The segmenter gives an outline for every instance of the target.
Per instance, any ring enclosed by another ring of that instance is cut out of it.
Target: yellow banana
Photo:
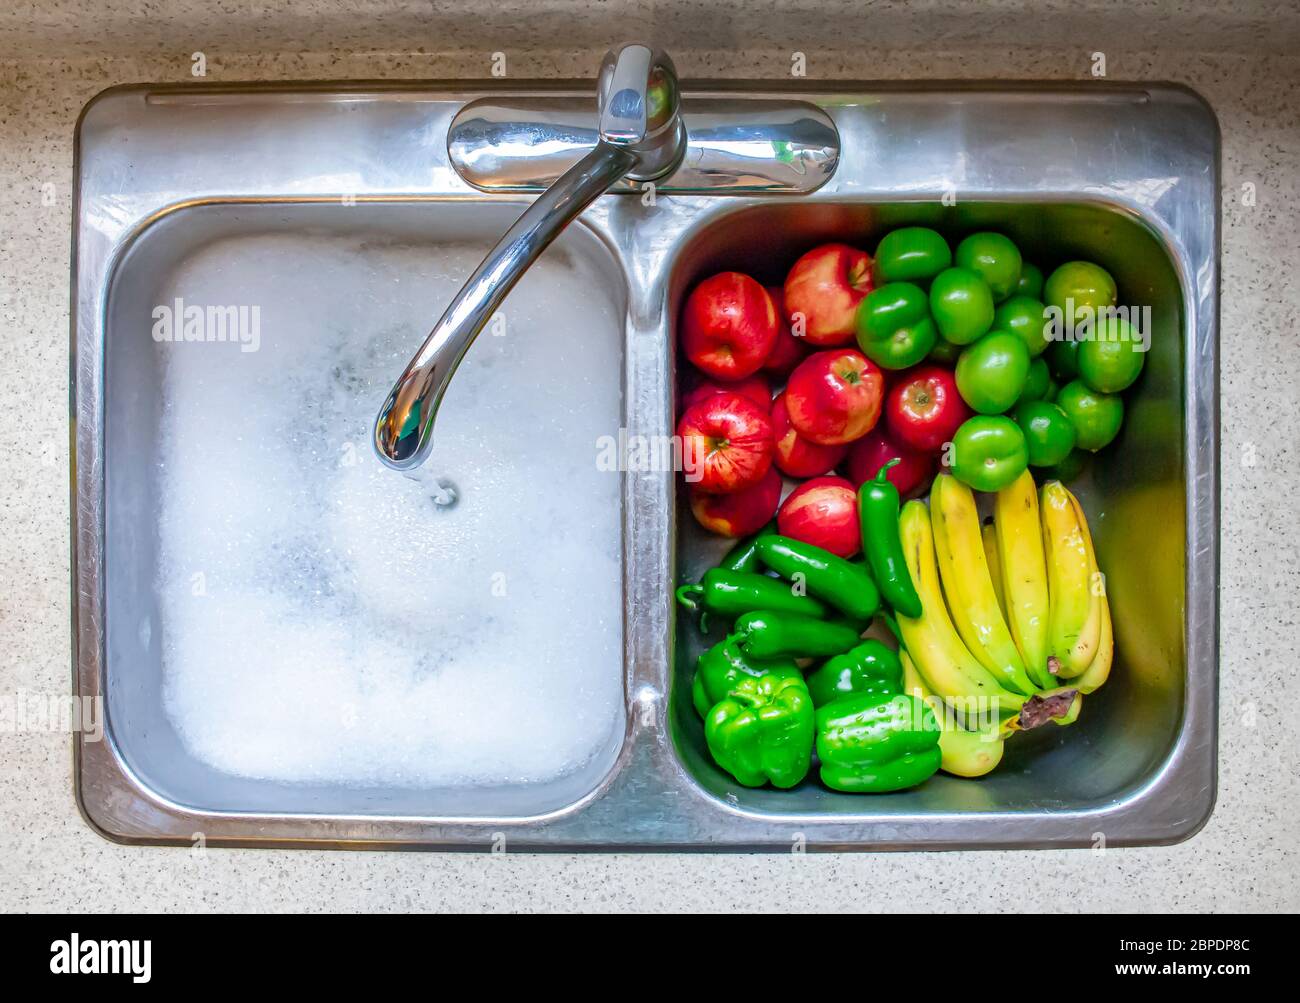
[[[1114,651],[1113,628],[1109,607],[1105,577],[1101,574],[1086,520],[1081,522],[1089,559],[1090,575],[1100,608],[1100,633],[1097,652],[1088,668],[1072,681],[1083,695],[1092,693],[1107,681],[1112,666]]]
[[[1008,626],[1031,679],[1042,689],[1054,688],[1058,683],[1048,668],[1049,589],[1037,490],[1032,476],[1027,469],[1011,484],[997,492],[994,500],[995,533]]]
[[[1090,694],[1104,684],[1108,677],[1113,663],[1113,646],[1112,623],[1108,610],[1103,610],[1101,637],[1099,650],[1092,664],[1082,673],[1071,681],[1082,694]]]
[[[1004,618],[1006,617],[1006,609],[1004,601],[1004,585],[995,526],[991,519],[987,519],[981,527],[981,535],[987,564],[994,591]]]
[[[1060,681],[1072,678],[1087,670],[1097,653],[1101,630],[1101,605],[1094,593],[1084,518],[1075,498],[1059,481],[1049,481],[1041,490],[1041,519],[1049,589],[1049,658],[1054,659],[1055,674]]]
[[[966,778],[982,776],[992,771],[1003,758],[1005,740],[995,726],[981,731],[969,731],[957,724],[950,713],[946,713],[943,702],[930,692],[906,651],[900,650],[899,655],[903,670],[903,688],[905,692],[925,701],[931,708],[941,729],[939,741],[942,770],[953,775]]]
[[[941,474],[935,478],[930,494],[930,514],[939,570],[952,619],[967,648],[1005,687],[1027,697],[1038,691],[1028,673],[1000,609],[985,556],[975,498],[970,488],[950,475]]]
[[[900,535],[907,567],[922,603],[922,617],[911,618],[899,613],[896,618],[904,645],[929,689],[958,711],[977,714],[982,709],[1017,711],[1026,698],[1003,689],[997,680],[966,648],[950,620],[941,590],[929,511],[923,502],[914,499],[903,506],[900,517]]]

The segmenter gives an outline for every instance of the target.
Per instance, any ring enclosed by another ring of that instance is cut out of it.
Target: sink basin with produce
[[[382,467],[369,451],[369,425],[392,380],[455,289],[540,185],[472,186],[457,173],[447,142],[466,105],[510,97],[470,86],[134,87],[108,91],[87,106],[78,130],[73,296],[75,648],[77,690],[106,701],[106,739],[76,738],[78,799],[90,824],[121,841],[339,847],[657,849],[892,849],[1162,843],[1192,835],[1213,810],[1216,756],[1218,485],[1218,135],[1212,112],[1185,89],[1158,86],[976,87],[844,84],[828,92],[683,87],[685,122],[747,101],[777,103],[817,130],[832,122],[841,153],[814,186],[745,184],[726,195],[666,179],[656,200],[629,186],[595,200],[512,291],[449,387],[430,460],[414,479]],[[597,462],[601,437],[670,436],[676,415],[677,317],[691,285],[725,267],[775,283],[798,254],[831,238],[871,249],[884,231],[916,222],[950,235],[1001,229],[1045,267],[1076,256],[1102,263],[1155,320],[1151,353],[1121,433],[1080,490],[1109,579],[1119,661],[1076,727],[1029,733],[994,774],[973,783],[939,775],[916,790],[873,798],[834,793],[809,782],[791,791],[741,788],[710,761],[688,690],[700,636],[673,608],[672,589],[714,563],[726,544],[699,531],[677,495],[673,470],[609,470]],[[237,308],[222,340],[206,315],[192,340],[159,336],[159,316],[185,321],[184,303]],[[585,114],[589,92],[521,86],[517,99]]]
[[[1174,262],[1160,239],[1136,217],[1097,202],[1030,203],[971,201],[948,207],[936,202],[881,203],[851,206],[761,206],[734,213],[697,231],[680,249],[670,286],[680,296],[700,279],[726,267],[744,271],[765,284],[780,284],[790,263],[807,248],[832,240],[873,249],[883,234],[902,225],[940,228],[953,246],[967,233],[994,229],[1011,237],[1029,260],[1043,263],[1045,273],[1062,261],[1087,260],[1103,263],[1137,299],[1152,306],[1152,349],[1119,439],[1093,461],[1092,476],[1072,485],[1088,513],[1101,565],[1108,569],[1108,598],[1117,618],[1119,660],[1109,685],[1090,698],[1076,728],[1041,728],[1007,743],[1007,756],[996,771],[974,783],[940,774],[916,789],[870,800],[871,809],[882,814],[999,809],[1031,819],[1046,811],[1086,813],[1120,801],[1173,754],[1181,731],[1185,679],[1170,668],[1184,661],[1182,629],[1185,513],[1179,491],[1185,446],[1173,433],[1178,426],[1181,355],[1177,333],[1185,308]],[[811,776],[794,791],[741,788],[707,756],[700,719],[691,706],[689,683],[697,655],[718,636],[704,638],[688,616],[677,618],[674,720],[678,751],[695,780],[706,789],[755,811],[777,814],[862,813],[863,797],[826,790]],[[692,582],[720,559],[729,542],[701,530],[684,506],[678,524],[678,574]]]

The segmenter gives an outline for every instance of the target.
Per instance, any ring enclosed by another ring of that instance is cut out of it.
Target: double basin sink
[[[468,781],[421,767],[392,776],[345,757],[283,769],[239,769],[238,736],[205,742],[165,696],[176,672],[195,674],[187,699],[220,726],[223,662],[241,658],[238,618],[212,631],[199,666],[168,663],[168,588],[219,589],[224,567],[167,569],[167,544],[184,521],[167,465],[238,465],[314,456],[308,435],[256,413],[200,366],[187,386],[206,388],[208,422],[230,421],[230,434],[177,453],[160,338],[147,336],[157,308],[196,280],[210,298],[310,324],[340,313],[366,338],[373,371],[330,374],[335,392],[355,395],[370,414],[448,295],[458,274],[447,255],[481,256],[524,208],[527,195],[476,190],[453,169],[446,145],[456,114],[488,92],[474,87],[357,86],[113,89],[94,99],[78,124],[73,327],[75,687],[105,702],[105,739],[75,739],[77,796],[87,822],[115,841],[244,845],[493,849],[875,849],[1158,844],[1188,838],[1212,812],[1216,773],[1218,526],[1218,134],[1213,115],[1196,95],[1168,86],[973,87],[862,84],[791,94],[688,88],[682,104],[792,99],[835,126],[841,149],[833,174],[812,193],[751,189],[708,194],[614,192],[599,199],[564,233],[507,301],[531,304],[504,340],[588,338],[599,386],[582,365],[556,370],[557,395],[531,399],[525,425],[583,431],[565,448],[598,452],[587,430],[662,440],[675,425],[678,309],[693,283],[720,269],[744,270],[771,285],[804,249],[832,239],[869,249],[893,227],[923,223],[951,235],[996,228],[1044,267],[1079,257],[1108,267],[1128,301],[1152,306],[1152,350],[1118,441],[1097,458],[1081,488],[1115,614],[1117,666],[1076,727],[1033,731],[1011,743],[1001,768],[977,782],[938,775],[915,790],[870,798],[828,791],[811,779],[793,791],[743,789],[711,762],[690,699],[690,673],[704,641],[670,601],[676,582],[696,578],[726,547],[697,528],[668,468],[607,470],[591,490],[608,491],[607,522],[596,520],[570,540],[574,554],[607,553],[611,580],[570,598],[604,607],[608,664],[550,700],[549,714],[584,722],[570,763],[531,779],[510,768]],[[461,375],[479,393],[450,394],[438,435],[517,436],[471,376]],[[210,554],[237,553],[240,531],[198,506],[189,532],[219,537]],[[535,625],[545,658],[565,651],[565,623]],[[455,573],[444,564],[399,563],[391,575]],[[417,581],[391,593],[422,618]],[[537,86],[520,93],[580,101],[590,94]],[[320,452],[333,464],[351,445],[325,441]],[[263,376],[293,361],[268,355]],[[518,490],[485,477],[479,491]],[[292,504],[292,495],[269,494],[265,506]],[[337,746],[356,734],[339,726]]]

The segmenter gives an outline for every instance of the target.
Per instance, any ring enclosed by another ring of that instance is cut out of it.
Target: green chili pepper
[[[865,566],[842,558],[812,544],[773,534],[760,539],[756,545],[761,562],[790,581],[802,581],[810,595],[825,601],[854,619],[869,621],[879,607],[880,595]]]
[[[858,644],[861,639],[861,632],[853,626],[784,612],[760,611],[746,614],[735,623],[735,634],[742,650],[746,655],[757,658],[798,657],[827,657],[844,652]]]
[[[705,737],[713,759],[743,785],[755,788],[769,782],[779,788],[793,787],[804,779],[810,767],[814,733],[814,707],[803,679],[765,675],[741,680],[728,696],[711,708],[705,720]]]
[[[891,613],[881,611],[880,616],[899,645],[900,650],[906,652],[907,648],[898,623],[896,619]]]
[[[757,573],[761,571],[756,546],[758,539],[762,536],[776,532],[777,522],[773,519],[756,533],[739,541],[727,552],[716,566],[717,570],[734,572]],[[695,609],[702,590],[697,586],[683,586],[677,590],[677,598],[686,608]],[[708,616],[706,611],[701,614],[699,625],[701,631],[708,631]]]
[[[740,680],[768,675],[803,679],[802,673],[792,658],[762,660],[748,657],[741,651],[736,637],[730,636],[709,648],[698,657],[692,687],[693,704],[701,717],[707,717],[710,708],[726,697]]]
[[[684,585],[677,590],[677,599],[685,608],[702,610],[701,623],[702,629],[706,629],[705,616],[711,614],[731,620],[746,613],[761,610],[792,613],[815,618],[823,617],[828,611],[823,603],[812,597],[795,593],[790,583],[761,574],[726,571],[715,567],[705,573],[699,585]]]
[[[755,534],[736,543],[716,566],[720,570],[742,572],[758,572],[760,568],[756,544],[760,537],[775,533],[777,524],[774,519]]]
[[[902,667],[898,654],[876,639],[867,639],[849,651],[832,657],[807,676],[807,682],[815,707],[820,707],[844,696],[855,693],[867,693],[879,696],[891,696],[902,692]]]
[[[854,693],[827,704],[816,711],[816,750],[821,763],[820,774],[823,783],[832,789],[849,792],[875,793],[901,790],[918,785],[935,773],[940,765],[942,754],[938,744],[941,732],[932,712],[925,702],[910,694],[883,696],[867,693]]]
[[[859,511],[862,541],[876,583],[887,604],[894,610],[912,618],[920,617],[922,612],[921,601],[911,580],[904,557],[899,532],[899,497],[897,489],[887,478],[887,471],[901,460],[896,457],[882,466],[874,479],[864,482],[859,490]]]

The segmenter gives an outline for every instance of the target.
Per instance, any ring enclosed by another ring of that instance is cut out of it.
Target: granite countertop
[[[807,53],[809,79],[982,78],[1087,80],[1093,51],[1105,51],[1109,79],[1183,81],[1207,97],[1219,117],[1223,135],[1221,695],[1219,804],[1204,831],[1178,847],[1094,851],[785,855],[486,855],[136,848],[112,845],[87,828],[74,805],[67,735],[0,732],[0,908],[45,910],[766,909],[1300,910],[1300,729],[1289,711],[1300,698],[1300,676],[1290,664],[1300,601],[1300,554],[1285,493],[1300,441],[1300,362],[1294,318],[1300,313],[1300,234],[1295,224],[1300,197],[1300,30],[1286,3],[1120,4],[1102,1],[982,4],[987,22],[935,0],[915,5],[875,4],[866,23],[857,23],[862,3],[784,3],[654,4],[631,22],[613,17],[621,3],[551,2],[557,49],[541,44],[548,18],[502,11],[454,36],[465,2],[441,4],[422,33],[404,4],[382,0],[296,2],[292,18],[258,14],[240,29],[238,5],[180,3],[163,15],[134,0],[118,0],[87,16],[67,0],[0,11],[0,314],[0,694],[66,692],[70,675],[67,408],[70,201],[73,128],[83,103],[105,86],[126,82],[190,80],[191,53],[205,52],[208,80],[486,77],[493,51],[507,51],[510,77],[590,77],[608,41],[647,36],[668,44],[683,78],[786,78],[793,49]],[[878,896],[886,872],[907,898]]]

